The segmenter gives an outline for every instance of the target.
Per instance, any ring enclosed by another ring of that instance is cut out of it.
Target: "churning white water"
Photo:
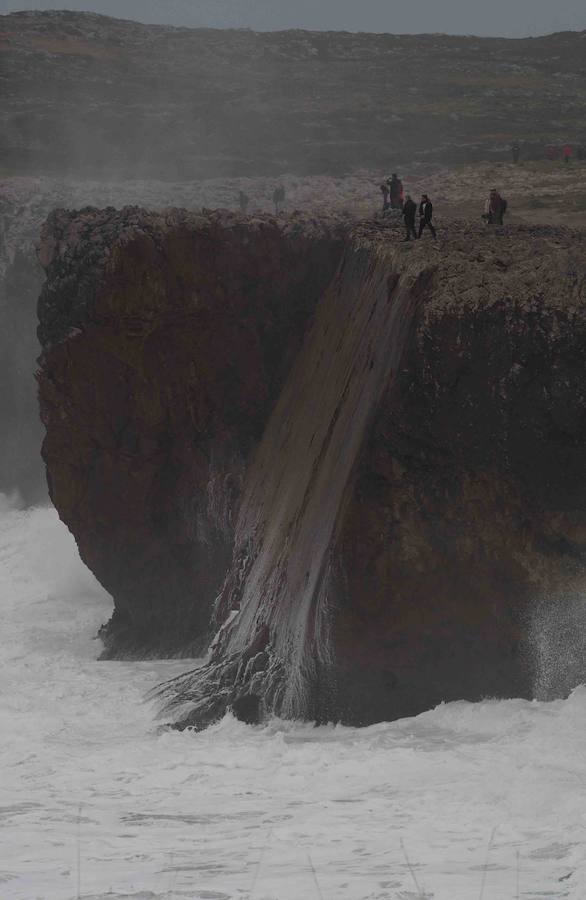
[[[229,717],[203,733],[157,732],[153,709],[142,698],[157,682],[188,667],[186,663],[96,662],[100,643],[93,638],[112,605],[78,560],[73,542],[51,509],[16,511],[6,501],[0,509],[1,687],[0,897],[4,900],[71,900],[75,898],[146,898],[333,900],[431,897],[442,900],[586,897],[586,688],[576,688],[568,699],[548,703],[519,701],[448,704],[412,719],[359,729],[273,722],[263,727],[248,727]]]

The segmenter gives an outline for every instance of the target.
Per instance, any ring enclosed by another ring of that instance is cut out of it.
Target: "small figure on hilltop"
[[[281,210],[284,203],[286,195],[285,189],[282,185],[274,189],[273,196],[273,201],[275,208],[275,214],[278,215]]]
[[[238,200],[240,211],[244,214],[246,214],[249,203],[249,198],[245,192],[240,191],[238,196]]]
[[[562,150],[562,154],[565,164],[569,163],[570,160],[573,154],[573,148],[570,144],[565,144]]]
[[[409,193],[407,193],[403,208],[403,215],[406,231],[406,235],[403,241],[410,241],[412,235],[414,239],[418,237],[415,228],[415,219],[417,208],[416,204]]]
[[[403,185],[396,173],[392,173],[391,179],[387,180],[390,198],[390,209],[403,209]]]
[[[383,204],[382,211],[384,214],[389,207],[389,186],[388,182],[384,182],[380,185],[380,189],[383,197]]]
[[[493,224],[503,226],[503,216],[507,209],[507,202],[500,194],[495,187],[490,192],[485,204],[485,211],[483,217],[488,225]]]
[[[422,194],[421,202],[419,208],[419,227],[418,238],[421,238],[424,229],[428,227],[434,239],[436,239],[436,232],[432,223],[433,211],[433,206],[427,194]]]
[[[516,141],[511,145],[511,150],[513,162],[515,164],[519,163],[520,153],[520,144]]]

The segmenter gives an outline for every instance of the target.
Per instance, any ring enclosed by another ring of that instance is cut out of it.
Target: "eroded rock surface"
[[[219,630],[207,666],[168,686],[166,693],[181,724],[205,724],[231,707],[247,721],[271,713],[364,723],[414,713],[443,700],[532,694],[531,619],[535,606],[583,584],[586,543],[586,358],[586,253],[583,232],[518,225],[498,232],[455,222],[445,226],[439,240],[400,245],[398,226],[365,224],[348,234],[344,223],[187,216],[176,211],[157,216],[132,209],[53,214],[43,236],[48,282],[40,305],[44,351],[39,390],[47,435],[44,449],[53,500],[78,540],[84,558],[114,595],[118,611],[108,633],[111,652],[154,649],[166,632],[174,649],[193,647],[210,623]]]
[[[162,215],[129,208],[53,213],[45,229],[39,257],[49,276],[39,304],[39,335],[44,348],[40,381],[41,410],[47,433],[43,448],[52,500],[77,539],[81,556],[116,600],[116,614],[104,634],[108,652],[195,652],[206,641],[210,623],[210,610],[230,558],[234,519],[247,460],[261,434],[297,351],[318,299],[331,279],[341,257],[344,229],[339,221],[250,219],[226,216],[199,216],[175,210]]]
[[[413,341],[407,346],[402,371],[390,389],[365,443],[337,545],[337,608],[331,641],[335,648],[334,707],[354,721],[371,721],[390,715],[406,715],[447,699],[533,695],[537,648],[531,622],[541,602],[554,608],[564,594],[583,590],[586,546],[586,246],[583,233],[521,226],[494,237],[474,228],[452,233],[438,252],[424,303],[420,306]]]

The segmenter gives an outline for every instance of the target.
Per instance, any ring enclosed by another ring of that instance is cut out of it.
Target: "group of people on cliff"
[[[406,233],[404,241],[421,238],[424,231],[427,227],[434,239],[437,235],[433,222],[433,205],[428,194],[423,193],[418,207],[408,192],[405,196],[402,180],[394,173],[380,185],[380,189],[383,196],[383,216],[390,215],[389,211],[395,210],[400,211],[405,224]],[[492,188],[485,202],[482,218],[487,225],[493,225],[502,226],[504,214],[507,210],[507,202],[496,188]],[[419,227],[416,231],[416,224],[417,212],[419,217]]]
[[[404,194],[402,182],[394,172],[391,177],[387,179],[381,184],[380,189],[383,196],[383,214],[389,209],[396,209],[403,210]]]
[[[387,214],[390,209],[400,211],[405,223],[406,232],[405,241],[420,238],[427,227],[431,233],[433,238],[436,239],[436,232],[432,221],[433,215],[433,205],[427,194],[422,194],[419,206],[419,227],[416,231],[417,205],[408,192],[405,196],[402,180],[394,173],[380,185],[380,189],[383,196],[383,215]]]
[[[284,186],[280,185],[273,191],[272,199],[275,210],[275,214],[278,215],[282,210],[285,203],[286,193]],[[250,199],[244,191],[240,190],[238,196],[238,202],[240,210],[243,214],[247,214]]]
[[[407,194],[402,207],[402,213],[406,230],[404,241],[409,241],[412,237],[418,239],[422,237],[423,231],[427,228],[431,233],[433,239],[436,239],[436,231],[432,222],[433,214],[433,205],[427,194],[422,194],[421,201],[419,205],[419,227],[417,233],[415,229],[417,206],[410,194]]]
[[[581,144],[577,146],[569,143],[563,144],[550,144],[545,147],[545,154],[547,158],[552,161],[561,159],[567,165],[574,156],[579,160],[586,160],[586,148]],[[514,141],[511,145],[512,160],[514,164],[518,164],[520,160],[522,149],[518,141]],[[535,147],[533,149],[531,158],[535,158]]]

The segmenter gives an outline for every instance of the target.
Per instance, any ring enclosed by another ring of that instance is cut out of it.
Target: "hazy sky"
[[[0,13],[22,9],[42,9],[61,8],[87,10],[143,21],[183,25],[222,27],[250,27],[258,29],[295,28],[377,31],[401,33],[440,32],[459,34],[499,35],[517,36],[542,34],[567,29],[586,29],[586,0],[60,0],[0,0]]]

